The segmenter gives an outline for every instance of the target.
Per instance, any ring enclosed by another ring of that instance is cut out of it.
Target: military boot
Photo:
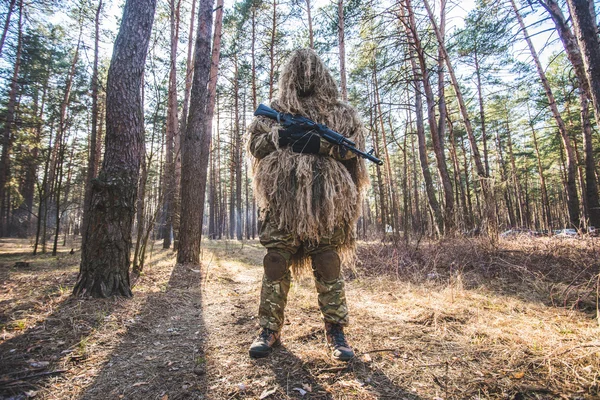
[[[281,344],[280,339],[280,333],[276,331],[271,330],[267,328],[263,328],[258,336],[251,345],[249,351],[250,357],[255,358],[262,358],[268,356],[272,352],[273,348]]]
[[[333,349],[332,354],[333,359],[340,361],[348,361],[354,357],[354,352],[347,342],[343,330],[343,326],[338,324],[328,323],[326,321],[325,326],[326,334],[328,345]]]

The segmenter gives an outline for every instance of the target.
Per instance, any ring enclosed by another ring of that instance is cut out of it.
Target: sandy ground
[[[497,279],[494,285],[469,285],[459,272],[438,280],[439,269],[427,274],[431,278],[416,283],[381,274],[348,274],[347,293],[352,321],[346,335],[358,355],[350,364],[331,361],[320,319],[313,280],[308,276],[293,281],[283,332],[283,345],[265,360],[251,360],[246,351],[258,331],[257,311],[264,251],[257,242],[205,242],[202,267],[175,266],[172,251],[153,249],[152,260],[136,283],[133,299],[81,300],[69,296],[77,274],[78,253],[71,255],[65,250],[57,257],[30,255],[27,241],[1,240],[0,245],[0,399],[370,399],[585,399],[600,398],[600,329],[592,311],[554,305],[531,293],[548,289],[543,280],[519,283]],[[16,266],[17,260],[30,263]]]

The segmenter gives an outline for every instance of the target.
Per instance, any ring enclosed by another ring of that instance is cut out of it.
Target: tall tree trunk
[[[483,155],[485,170],[488,177],[490,173],[488,155],[487,140],[487,136],[485,118],[484,106],[482,89],[481,74],[479,63],[478,55],[476,50],[474,56],[475,66],[475,70],[477,85],[477,89],[479,108],[483,149]]]
[[[436,106],[433,90],[431,86],[425,51],[421,44],[413,11],[411,1],[407,0],[406,1],[410,31],[410,35],[419,63],[424,92],[426,97],[428,118],[434,152],[436,159],[439,174],[444,192],[445,206],[443,219],[444,223],[438,227],[441,232],[452,229],[454,214],[454,200],[453,191],[450,178],[447,167],[444,150],[444,140],[443,135],[440,131],[446,122],[440,119],[440,124],[437,123],[435,110]],[[445,113],[445,100],[440,100],[440,117]],[[440,51],[440,60],[444,59],[444,54]],[[443,72],[440,77],[443,79]],[[443,88],[441,94],[443,98]],[[442,82],[439,86],[443,86]]]
[[[34,113],[36,117],[35,128],[35,132],[31,154],[30,162],[27,167],[26,176],[23,194],[27,211],[28,211],[26,235],[29,236],[32,232],[31,225],[33,213],[33,208],[35,193],[35,188],[37,181],[37,172],[40,160],[39,159],[39,155],[42,138],[42,130],[45,107],[48,90],[48,78],[46,78],[43,84],[41,103],[38,108],[38,96],[35,97],[34,106]],[[39,212],[37,216],[38,221],[40,217],[40,213]],[[41,203],[41,195],[40,197],[40,205]]]
[[[269,49],[270,53],[269,60],[270,58],[269,83],[269,101],[272,101],[274,91],[275,81],[274,83],[275,69],[275,45],[277,22],[277,0],[273,0],[273,6],[272,23],[271,32],[270,45]]]
[[[418,177],[416,156],[417,152],[415,149],[414,132],[411,136],[411,149],[412,159],[411,163],[412,167],[412,176],[413,200],[414,208],[413,213],[412,224],[415,228],[415,231],[422,235],[423,229],[423,225],[421,222],[422,220],[420,210],[420,197],[418,187]],[[409,126],[411,127],[411,131],[413,130],[411,118],[409,115]],[[422,120],[422,107],[421,109],[421,122]],[[417,104],[417,100],[415,98],[415,105]],[[417,125],[417,130],[419,129]],[[418,91],[418,87],[416,90]],[[423,130],[424,133],[424,127]]]
[[[391,225],[393,232],[398,232],[399,229],[398,224],[399,219],[398,212],[398,206],[396,197],[395,180],[392,174],[391,163],[388,148],[386,133],[384,125],[382,107],[381,109],[381,104],[377,74],[376,60],[374,56],[373,65],[373,73],[374,95],[375,104],[377,108],[378,120],[381,131],[381,136],[384,156],[385,158],[385,164],[386,186],[389,190],[389,196],[391,207]]]
[[[515,158],[513,149],[511,129],[509,121],[510,115],[507,108],[505,109],[506,121],[505,120],[507,137],[508,153],[511,169],[512,185],[515,193],[516,201],[516,214],[518,217],[521,225],[524,225],[526,217],[525,216],[525,212],[526,204],[525,204],[519,179],[519,172],[516,166]]]
[[[181,196],[181,214],[180,239],[177,256],[177,262],[184,264],[190,263],[198,265],[200,261],[200,247],[204,209],[205,192],[207,180],[208,155],[210,150],[211,132],[207,130],[207,119],[213,118],[208,113],[208,84],[210,79],[211,63],[211,44],[213,0],[199,0],[198,27],[196,38],[193,85],[190,100],[190,111],[187,122],[185,134],[182,138],[182,173]]]
[[[196,0],[192,0],[192,4],[188,38],[188,45],[187,54],[184,97],[180,122],[180,131],[178,136],[180,137],[184,131],[185,133],[188,114],[190,93],[192,85],[194,60],[193,52],[193,40],[195,16]]]
[[[54,133],[54,121],[52,121],[50,127],[50,135],[48,150],[46,160],[45,170],[43,182],[43,188],[42,188],[44,195],[39,201],[43,201],[43,212],[41,217],[42,221],[41,234],[41,239],[42,253],[45,254],[47,249],[46,247],[47,245],[47,228],[49,204],[49,200],[52,195],[51,186],[49,182],[50,176],[50,166],[52,159],[52,151],[54,147],[52,140]]]
[[[418,138],[418,150],[419,158],[425,184],[428,201],[434,217],[435,227],[434,227],[438,234],[441,234],[443,227],[443,217],[438,200],[436,195],[430,170],[429,169],[429,161],[427,153],[423,111],[422,107],[423,107],[420,82],[415,72],[414,84],[415,86],[415,99],[417,138]],[[415,68],[414,59],[410,59],[414,69]]]
[[[215,16],[215,24],[213,38],[213,42],[210,69],[210,76],[208,86],[208,93],[207,116],[211,116],[206,121],[206,129],[212,136],[212,122],[215,108],[216,98],[217,78],[218,80],[219,65],[221,44],[223,11],[223,0],[217,0],[217,8]]]
[[[95,168],[93,172],[95,178],[98,174],[101,160],[103,145],[104,139],[103,141],[103,136],[105,117],[106,104],[105,103],[106,99],[104,99],[104,104],[102,101],[99,105],[98,116],[98,125],[96,142],[95,153],[96,153],[95,158],[96,162],[95,163]]]
[[[445,95],[445,78],[444,67],[445,63],[443,51],[438,48],[438,104],[439,116],[437,128],[438,138],[436,149],[436,156],[444,190],[445,208],[444,212],[445,232],[450,233],[454,228],[455,213],[454,208],[454,200],[458,201],[458,197],[453,195],[451,180],[447,165],[444,151],[445,147],[445,131],[447,115],[447,109]],[[445,38],[446,8],[446,0],[440,0],[440,32],[442,37]]]
[[[567,183],[566,188],[570,225],[578,229],[580,224],[579,215],[579,204],[576,181],[577,170],[576,159],[574,149],[565,124],[561,116],[549,83],[547,79],[543,68],[528,34],[523,20],[514,1],[515,0],[511,0],[511,4],[525,38],[534,62],[549,103],[549,107],[557,123],[560,134],[565,148],[567,159]]]
[[[424,125],[424,119],[422,107],[422,83],[427,99],[430,128],[432,135],[432,140],[439,144],[433,92],[429,84],[428,74],[423,51],[418,34],[416,31],[416,25],[410,0],[406,0],[406,10],[408,14],[405,24],[406,35],[410,38],[416,52],[416,56],[420,64],[420,70],[413,56],[415,54],[410,50],[410,61],[413,74],[413,80],[415,88],[415,97],[416,119],[418,143],[419,157],[425,183],[428,200],[434,218],[435,228],[438,234],[442,234],[444,227],[444,218],[436,195],[430,170],[429,169],[429,161],[427,153]],[[405,19],[402,14],[401,19]],[[436,151],[436,159],[438,154]]]
[[[450,134],[450,152],[454,168],[454,174],[455,186],[457,193],[455,197],[457,200],[457,208],[460,208],[462,205],[462,214],[463,228],[470,228],[469,210],[467,209],[467,205],[464,185],[461,178],[460,164],[459,163],[456,147],[456,141],[454,131],[454,127],[451,121],[448,121],[449,130]]]
[[[508,178],[508,173],[505,160],[504,161],[503,146],[502,141],[500,135],[500,129],[496,129],[496,137],[497,153],[498,157],[497,162],[497,168],[499,172],[503,188],[502,191],[504,195],[506,206],[508,213],[508,226],[516,226],[515,215],[510,194],[509,185],[507,184]]]
[[[410,174],[408,162],[408,138],[410,126],[407,124],[405,127],[405,131],[403,141],[403,149],[402,178],[403,207],[403,224],[402,228],[404,232],[404,237],[408,242],[409,238],[409,225],[412,203],[410,183]]]
[[[447,66],[449,75],[454,89],[459,107],[471,145],[472,155],[476,165],[477,172],[481,181],[481,186],[485,199],[486,219],[488,236],[492,242],[496,241],[498,233],[495,203],[494,186],[483,166],[469,115],[455,72],[450,60],[442,37],[427,0],[424,0],[424,4],[438,42]]]
[[[379,202],[375,201],[376,209],[376,217],[381,216],[381,222],[380,226],[381,232],[385,234],[387,232],[388,218],[388,208],[386,200],[386,191],[381,169],[381,166],[376,165],[375,170],[377,181],[377,193],[379,197]],[[369,125],[372,130],[373,144],[375,151],[379,154],[380,145],[379,134],[379,127],[376,121],[376,103],[375,90],[373,90],[373,97],[369,96],[369,115],[370,121]],[[380,215],[378,212],[380,210]]]
[[[340,80],[341,96],[344,101],[348,101],[347,88],[346,78],[345,55],[345,41],[344,18],[344,9],[343,0],[338,0],[337,4],[338,8],[338,40],[339,50]]]
[[[83,210],[82,235],[82,240],[86,237],[86,233],[88,228],[89,214],[89,210],[92,192],[92,180],[96,174],[98,161],[96,152],[97,140],[97,128],[99,115],[98,110],[98,63],[99,41],[100,16],[103,4],[103,0],[99,0],[98,6],[96,11],[95,24],[95,40],[94,51],[93,68],[91,86],[92,94],[91,92],[92,99],[91,132],[89,146],[89,154],[86,177]],[[84,246],[82,241],[82,247]]]
[[[251,23],[251,81],[252,91],[253,111],[257,109],[258,102],[257,101],[257,88],[256,81],[257,77],[256,68],[256,14],[256,7],[255,4],[252,8]]]
[[[50,178],[49,183],[52,185],[55,180],[55,176],[54,174],[57,169],[57,161],[58,153],[63,142],[63,138],[67,129],[68,122],[67,115],[71,95],[72,87],[75,76],[77,64],[79,57],[79,52],[81,45],[81,40],[83,29],[83,23],[81,23],[80,28],[79,37],[71,63],[69,72],[66,78],[64,91],[59,110],[59,117],[56,140],[51,160],[50,171]]]
[[[469,179],[469,172],[466,151],[463,138],[461,136],[460,143],[460,147],[462,151],[463,155],[463,164],[465,183],[465,192],[466,200],[468,208],[468,212],[466,220],[466,225],[468,229],[473,228],[475,221],[471,195],[471,191]]]
[[[580,106],[580,114],[582,127],[585,158],[585,189],[584,197],[587,203],[589,223],[593,226],[600,227],[600,204],[597,181],[595,171],[595,163],[592,142],[592,130],[589,113],[589,103],[592,96],[589,82],[586,73],[585,64],[582,57],[577,40],[571,31],[557,1],[553,0],[539,0],[550,14],[556,26],[557,31],[565,49],[568,58],[574,68],[579,86]],[[598,121],[600,113],[596,113],[596,117]],[[589,4],[593,5],[592,0]],[[600,56],[597,61],[600,61]]]
[[[314,49],[314,41],[313,28],[311,12],[311,7],[310,0],[306,0],[307,14],[308,26],[309,32],[309,45],[311,49]]]
[[[596,121],[600,121],[600,40],[598,35],[595,14],[590,11],[593,7],[593,1],[585,0],[567,0],[573,24],[574,32],[580,47],[586,76],[589,84],[590,92],[595,111]]]
[[[129,279],[130,253],[132,242],[131,236],[141,161],[144,154],[144,128],[141,92],[143,73],[154,16],[156,0],[126,0],[121,26],[115,42],[106,88],[106,149],[100,175],[93,182],[89,224],[90,228],[86,233],[85,246],[82,250],[82,257],[78,281],[74,289],[74,295],[100,297],[118,296],[132,296]]]
[[[68,198],[68,192],[70,181],[71,170],[74,148],[72,148],[69,163],[68,161],[69,169],[67,175],[67,182],[63,193],[64,162],[67,141],[67,137],[65,137],[63,142],[60,147],[57,167],[58,169],[56,177],[57,181],[55,201],[56,205],[55,214],[56,223],[52,255],[56,257],[57,253],[58,240],[62,219],[61,204],[63,197],[66,201]]]
[[[256,38],[256,6],[253,6],[252,11],[252,19],[251,48],[251,75],[252,97],[253,110],[256,110],[258,102],[257,95],[257,88],[256,81],[257,77],[256,68],[256,58],[255,54]],[[258,217],[256,207],[256,200],[253,196],[253,212],[252,233],[253,239],[256,235],[256,231],[260,230],[260,226],[261,222]]]
[[[136,242],[134,250],[133,265],[132,269],[134,274],[139,275],[143,268],[143,264],[140,261],[140,255],[142,248],[142,239],[144,235],[145,228],[144,219],[145,198],[146,192],[146,186],[148,171],[146,158],[145,155],[142,159],[141,172],[138,192],[137,196],[136,215],[137,225]]]
[[[234,151],[233,158],[235,170],[235,183],[236,187],[235,196],[235,216],[236,236],[237,240],[243,240],[242,231],[242,162],[241,147],[240,126],[239,103],[239,70],[237,54],[234,57],[234,133]]]
[[[542,197],[542,206],[544,217],[544,225],[549,232],[552,228],[552,220],[549,203],[547,190],[544,173],[541,161],[541,155],[540,155],[536,132],[532,123],[530,121],[530,126],[532,131],[532,135],[534,144],[534,148],[536,153],[538,173],[539,174],[541,191]]]
[[[170,62],[166,125],[166,143],[165,147],[166,157],[165,174],[163,180],[163,184],[165,188],[165,194],[163,198],[163,211],[165,214],[165,223],[163,227],[163,248],[166,249],[170,248],[173,235],[173,222],[175,215],[175,193],[177,190],[175,179],[175,138],[177,134],[178,128],[177,110],[178,106],[177,97],[177,47],[179,39],[180,0],[169,0],[170,16]]]
[[[10,21],[13,11],[14,6],[16,2],[16,0],[10,0],[9,6],[7,12],[6,18],[3,30],[2,35],[0,39],[0,56],[1,58],[3,48],[7,34],[10,25]]]
[[[2,150],[0,158],[0,236],[6,236],[8,232],[8,220],[7,216],[10,206],[8,198],[7,184],[10,178],[10,151],[12,146],[13,126],[15,122],[15,116],[17,103],[18,79],[21,64],[22,44],[22,26],[23,0],[19,0],[19,11],[17,49],[10,86],[8,102],[6,110],[5,122],[3,135]]]
[[[217,202],[218,208],[217,239],[222,239],[225,227],[226,204],[225,197],[223,193],[223,185],[221,161],[221,140],[220,129],[217,129],[217,137],[216,158],[218,175],[217,184]],[[220,121],[219,110],[217,107],[217,121]]]
[[[210,182],[209,187],[209,191],[208,208],[209,216],[208,239],[216,239],[216,213],[217,209],[216,198],[216,172],[215,153],[216,155],[215,146],[215,142],[211,140],[211,150],[209,156],[209,180]],[[218,123],[217,128],[218,130]]]
[[[47,146],[46,158],[44,162],[44,172],[42,180],[42,184],[38,188],[38,196],[39,198],[38,215],[35,244],[34,245],[33,255],[37,254],[38,245],[40,244],[40,240],[42,231],[42,227],[46,225],[41,222],[45,222],[45,211],[47,204],[46,200],[49,194],[45,191],[47,188],[47,182],[49,173],[50,156],[53,143],[52,142],[52,128],[50,134],[48,148]]]
[[[174,142],[174,156],[175,160],[174,177],[174,185],[175,189],[174,194],[174,206],[173,229],[175,236],[173,251],[176,251],[178,246],[181,216],[181,200],[180,196],[181,178],[181,138],[185,129],[188,114],[190,93],[192,84],[193,72],[193,42],[196,0],[192,0],[192,5],[190,15],[190,23],[188,37],[188,45],[186,67],[186,72],[184,98],[181,116],[179,124],[179,128],[176,134]]]

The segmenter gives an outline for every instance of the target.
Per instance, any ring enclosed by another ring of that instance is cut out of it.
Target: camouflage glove
[[[311,129],[303,126],[295,125],[279,130],[279,147],[291,146],[292,150],[297,153],[312,154],[318,154],[320,149],[320,136],[313,133]]]

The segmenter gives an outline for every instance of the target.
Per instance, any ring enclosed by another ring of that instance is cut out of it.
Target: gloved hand
[[[300,125],[295,125],[279,130],[279,147],[291,146],[293,152],[308,154],[318,154],[320,149],[320,136],[316,134],[312,133],[312,129],[308,127]]]

